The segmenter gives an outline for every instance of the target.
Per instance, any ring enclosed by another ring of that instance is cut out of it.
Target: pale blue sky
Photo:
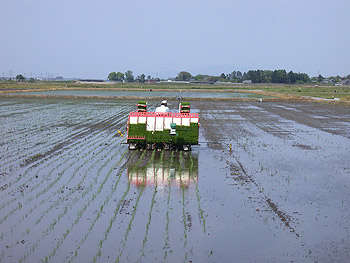
[[[136,76],[142,73],[165,78],[175,76],[180,70],[186,70],[194,75],[199,73],[210,74],[230,73],[234,70],[265,69],[284,69],[307,73],[311,76],[316,76],[318,72],[325,76],[350,74],[350,0],[214,0],[130,0],[126,1],[88,0],[0,0],[0,74],[30,74],[35,75],[49,73],[66,77],[91,78],[106,78],[109,72],[132,70]]]

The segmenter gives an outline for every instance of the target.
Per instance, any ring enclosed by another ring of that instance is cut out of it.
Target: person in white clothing
[[[170,111],[168,107],[167,106],[167,102],[168,101],[164,100],[161,102],[161,106],[160,106],[156,108],[156,112],[165,112],[163,113],[168,112]]]

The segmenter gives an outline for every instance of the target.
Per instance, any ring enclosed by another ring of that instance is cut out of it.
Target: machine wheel
[[[190,151],[191,149],[191,145],[183,145],[183,150],[186,151]]]
[[[164,146],[164,150],[170,150],[170,146],[171,148],[170,144],[165,143]]]
[[[128,147],[130,151],[131,150],[135,150],[137,148],[135,143],[130,143]]]
[[[152,143],[147,143],[146,145],[146,149],[149,150],[153,150],[154,148],[154,144]]]

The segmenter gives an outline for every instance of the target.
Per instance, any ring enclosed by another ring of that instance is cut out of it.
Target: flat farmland
[[[200,146],[194,147],[191,152],[173,151],[129,151],[118,131],[125,132],[128,113],[135,110],[136,101],[92,99],[26,98],[2,98],[0,102],[0,262],[349,262],[350,255],[350,108],[329,104],[298,102],[250,102],[230,101],[216,102],[194,101],[191,105],[193,111],[200,114]],[[169,101],[169,109],[177,109],[176,101]],[[158,103],[150,102],[149,111],[154,110]]]

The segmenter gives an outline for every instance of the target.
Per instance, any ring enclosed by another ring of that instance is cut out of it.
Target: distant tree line
[[[219,76],[212,76],[199,74],[199,75],[189,77],[188,72],[180,72],[176,78],[178,80],[184,80],[182,76],[186,76],[186,80],[192,79],[196,81],[212,81],[217,82],[215,81],[230,82],[241,83],[246,80],[250,80],[253,83],[281,83],[286,84],[305,83],[310,82],[310,77],[305,73],[295,73],[291,71],[287,73],[285,70],[278,69],[280,70],[250,70],[247,72],[242,73],[241,71],[234,71],[228,74],[223,73]]]
[[[253,83],[259,83],[294,84],[300,84],[314,82],[323,82],[326,80],[332,83],[337,83],[346,80],[350,80],[350,75],[343,77],[338,76],[334,77],[328,77],[327,79],[320,74],[316,77],[310,78],[308,74],[304,73],[296,73],[292,71],[287,72],[285,69],[278,69],[276,70],[250,70],[246,72],[234,71],[228,74],[223,73],[218,76],[199,74],[194,76],[190,73],[186,71],[180,71],[174,79],[177,81],[187,81],[210,82],[223,82],[242,83],[245,81],[250,81]],[[159,80],[151,77],[150,75],[146,77],[144,73],[135,78],[132,71],[129,70],[124,73],[120,72],[111,72],[108,76],[108,80],[112,81],[133,82],[138,82],[143,83],[150,80]]]
[[[133,72],[134,71],[128,70],[124,73],[120,72],[112,72],[108,75],[107,79],[111,81],[128,82],[136,82],[143,83],[147,81],[149,81],[153,79],[149,74],[146,78],[146,76],[145,74],[137,75],[135,79]]]

